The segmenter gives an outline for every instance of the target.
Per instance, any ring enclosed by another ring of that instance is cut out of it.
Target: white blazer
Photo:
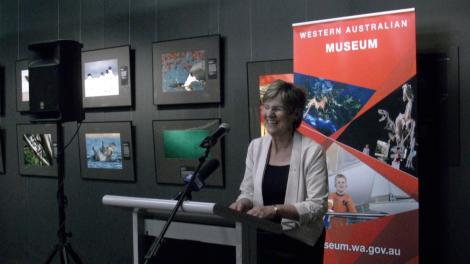
[[[296,209],[299,215],[299,221],[282,218],[282,224],[285,234],[298,239],[312,246],[315,244],[323,229],[323,217],[327,209],[328,187],[328,183],[326,159],[324,152],[321,146],[310,139],[296,132],[293,137],[293,145],[290,163],[285,200],[284,204],[292,204]],[[255,139],[249,144],[246,160],[246,167],[244,177],[240,187],[241,193],[237,200],[244,198],[248,199],[252,202],[254,206],[263,206],[262,187],[262,183],[272,138],[269,134],[263,137]]]

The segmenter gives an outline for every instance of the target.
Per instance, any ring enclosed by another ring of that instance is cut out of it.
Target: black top
[[[284,204],[285,197],[288,177],[289,169],[290,165],[278,166],[274,166],[268,164],[265,171],[262,184],[262,190],[263,202],[265,206],[270,205],[280,204]]]

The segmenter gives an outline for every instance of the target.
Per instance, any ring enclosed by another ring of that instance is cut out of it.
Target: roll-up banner
[[[325,263],[418,263],[418,217],[419,209],[417,149],[417,106],[415,9],[398,10],[293,24],[294,42],[294,81],[297,86],[304,88],[307,94],[307,104],[299,131],[323,145],[327,158],[329,184],[328,213],[323,219],[327,232],[325,247]]]

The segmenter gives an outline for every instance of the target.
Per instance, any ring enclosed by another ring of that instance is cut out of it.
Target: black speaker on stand
[[[57,191],[58,213],[58,221],[59,227],[57,232],[58,242],[48,256],[45,263],[51,263],[55,256],[59,255],[61,264],[68,263],[70,258],[74,263],[82,264],[82,262],[67,240],[71,235],[66,229],[66,218],[65,209],[67,206],[67,198],[65,194],[64,187],[65,170],[64,165],[64,144],[62,126],[62,122],[73,121],[81,122],[84,118],[82,107],[81,72],[81,49],[82,45],[78,42],[71,40],[56,40],[54,41],[31,44],[29,48],[34,54],[29,67],[30,99],[30,109],[29,113],[34,118],[32,122],[57,122],[58,149],[57,153],[58,171],[58,187]]]
[[[29,113],[41,120],[52,120],[64,122],[71,121],[82,121],[84,117],[82,105],[81,71],[81,43],[71,40],[56,40],[56,41],[36,43],[29,45],[29,49],[34,52],[35,57],[29,61],[31,61],[29,65],[30,99],[30,109]]]

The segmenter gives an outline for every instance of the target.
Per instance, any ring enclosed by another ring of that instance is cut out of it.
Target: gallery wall
[[[86,112],[85,122],[131,121],[134,129],[135,182],[118,182],[83,179],[80,175],[79,146],[77,137],[65,151],[65,191],[68,197],[67,229],[74,234],[70,241],[85,263],[130,263],[132,256],[131,244],[132,238],[130,213],[113,208],[104,207],[101,202],[102,195],[108,194],[163,198],[173,197],[181,186],[157,184],[152,124],[152,120],[170,120],[219,118],[231,125],[231,132],[225,139],[224,164],[225,187],[207,188],[193,195],[194,200],[227,204],[236,198],[244,167],[244,158],[249,140],[249,119],[246,62],[253,61],[292,59],[292,23],[306,21],[412,7],[416,8],[418,53],[459,46],[460,89],[452,104],[460,102],[460,111],[449,113],[460,133],[459,163],[449,166],[438,163],[445,149],[438,144],[449,132],[441,129],[438,121],[440,104],[422,103],[428,113],[417,122],[426,122],[420,136],[434,141],[420,141],[427,154],[422,156],[420,171],[421,213],[421,262],[438,258],[454,262],[463,261],[466,240],[470,234],[466,223],[469,215],[466,203],[466,190],[470,185],[469,149],[470,107],[466,102],[470,97],[470,77],[467,73],[470,66],[470,35],[469,20],[470,4],[463,0],[441,1],[384,1],[361,0],[357,1],[255,0],[226,1],[208,0],[79,0],[3,0],[0,4],[0,78],[0,93],[2,143],[5,174],[0,177],[0,263],[41,263],[57,241],[57,203],[55,197],[57,183],[54,178],[28,177],[19,175],[16,124],[29,122],[29,117],[16,111],[15,61],[29,57],[28,43],[59,39],[72,39],[81,42],[84,50],[130,45],[134,55],[134,107],[130,109],[100,109]],[[222,86],[223,102],[219,104],[160,107],[153,105],[152,42],[209,35],[221,34],[222,65],[223,73]],[[64,124],[64,136],[66,141],[72,137],[77,127],[75,121]],[[441,95],[427,97],[440,103]]]

